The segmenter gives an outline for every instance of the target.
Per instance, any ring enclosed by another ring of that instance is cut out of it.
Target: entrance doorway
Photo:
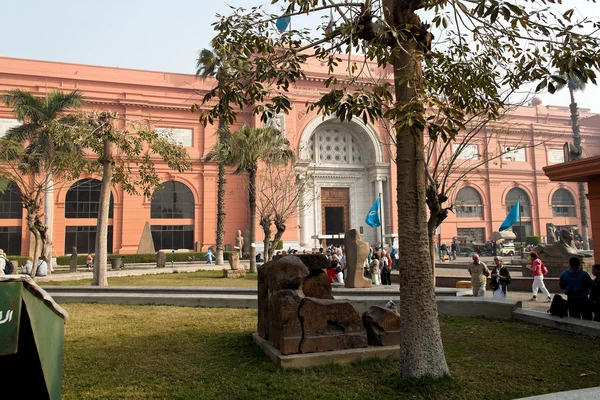
[[[323,235],[343,235],[349,228],[349,188],[321,188],[322,231]],[[323,240],[323,246],[332,245],[342,245],[345,239],[339,237],[335,238],[327,238]]]

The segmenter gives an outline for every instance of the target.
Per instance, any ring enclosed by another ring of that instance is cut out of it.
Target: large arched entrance
[[[334,118],[323,119],[320,116],[307,125],[301,137],[299,148],[298,177],[309,181],[300,205],[299,238],[300,246],[310,248],[325,244],[335,244],[343,242],[343,233],[351,228],[361,231],[364,240],[372,244],[381,243],[386,233],[386,227],[391,225],[389,215],[384,211],[389,210],[390,189],[388,184],[389,163],[384,162],[383,151],[379,137],[373,127],[364,124],[360,121],[342,122]],[[365,222],[366,215],[374,202],[381,193],[382,200],[382,213],[383,229],[369,227]]]

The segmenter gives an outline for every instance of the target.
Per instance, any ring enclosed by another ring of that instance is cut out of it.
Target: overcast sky
[[[249,7],[270,4],[270,0],[159,0],[1,0],[0,5],[1,26],[4,33],[0,46],[0,56],[162,71],[170,72],[193,73],[198,50],[208,46],[214,34],[211,24],[216,21],[215,13],[228,14],[228,5]],[[600,113],[600,87],[589,85],[585,92],[577,94],[579,106]],[[576,6],[582,15],[600,17],[600,5],[586,0],[564,0],[570,6]],[[555,95],[545,94],[540,95],[544,104],[567,106],[569,102],[568,93],[564,91]],[[305,23],[315,25],[321,22],[316,18],[309,20],[304,18]]]

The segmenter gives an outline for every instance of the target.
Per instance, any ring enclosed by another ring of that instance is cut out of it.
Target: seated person
[[[256,262],[264,262],[264,260],[262,258],[261,253],[258,253],[256,256]]]
[[[47,276],[48,274],[48,265],[46,261],[42,258],[40,258],[38,262],[38,267],[36,272],[36,276]]]
[[[20,268],[20,273],[23,274],[30,275],[33,267],[32,260],[30,259],[28,259],[26,263]]]

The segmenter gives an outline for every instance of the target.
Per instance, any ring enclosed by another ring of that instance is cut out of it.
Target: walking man
[[[457,259],[457,245],[455,241],[453,241],[451,245],[451,249],[453,261]]]
[[[589,274],[580,268],[580,261],[579,257],[572,257],[569,261],[569,269],[561,273],[560,278],[560,288],[565,291],[567,298],[567,304],[570,318],[581,318],[585,320],[592,320],[592,312],[588,297],[593,287],[593,282]]]
[[[478,297],[485,297],[486,278],[490,276],[490,272],[488,268],[485,263],[481,262],[478,253],[473,253],[472,258],[473,262],[469,264],[468,269],[471,276],[471,285],[472,283],[473,296]]]

